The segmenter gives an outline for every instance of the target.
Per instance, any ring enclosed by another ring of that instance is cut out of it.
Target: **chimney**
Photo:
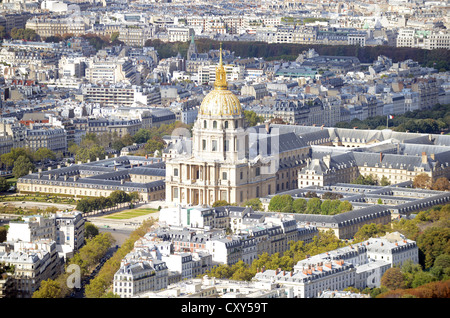
[[[434,154],[430,154],[430,157],[434,162],[435,158],[435,154],[433,153]]]
[[[68,175],[64,175],[64,181],[67,181],[68,177]]]
[[[42,175],[41,172],[38,172],[38,178],[40,179]]]
[[[52,169],[52,167],[48,167],[48,171],[51,171]]]
[[[331,155],[325,155],[327,156],[323,157],[323,160],[324,164],[328,167],[326,168],[330,168],[331,162]]]
[[[267,121],[265,123],[265,129],[268,134],[270,131],[270,123],[271,122]]]
[[[52,176],[50,173],[48,176],[49,181],[50,179],[51,181]]]
[[[422,152],[422,163],[425,164],[428,162],[426,153],[424,152]]]
[[[381,163],[383,158],[383,154],[381,151],[380,155],[380,159],[379,162]]]

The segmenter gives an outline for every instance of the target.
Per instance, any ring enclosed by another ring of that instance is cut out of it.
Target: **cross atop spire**
[[[226,90],[227,88],[226,76],[226,72],[223,65],[222,54],[222,43],[220,43],[220,47],[219,56],[220,54],[219,64],[217,68],[216,69],[216,79],[214,83],[214,85],[215,89],[222,90]]]

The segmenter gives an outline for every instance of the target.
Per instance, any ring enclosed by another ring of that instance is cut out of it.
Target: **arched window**
[[[207,122],[208,121],[204,120],[204,128],[207,128]]]
[[[228,121],[225,121],[224,126],[225,129],[228,129]]]

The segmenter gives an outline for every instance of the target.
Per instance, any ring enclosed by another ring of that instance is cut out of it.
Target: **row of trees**
[[[155,219],[151,218],[144,221],[140,227],[133,231],[125,242],[120,247],[108,261],[106,261],[99,272],[94,279],[91,280],[89,284],[85,286],[85,298],[115,298],[119,296],[112,292],[112,285],[115,273],[119,270],[121,261],[127,254],[133,250],[135,242],[146,234],[155,223]]]
[[[443,131],[448,131],[448,127],[450,127],[450,105],[446,104],[442,105],[438,104],[428,110],[421,110],[409,111],[405,113],[394,116],[394,118],[389,120],[389,128],[395,131],[404,132],[408,131],[422,133],[440,133]],[[335,127],[352,129],[353,127],[357,127],[360,129],[386,129],[386,116],[376,116],[361,120],[356,118],[348,122],[338,122]]]
[[[8,33],[5,28],[4,26],[0,26],[0,39],[5,39],[10,38],[16,40],[23,40],[36,41],[40,39],[39,35],[36,34],[35,30],[31,29],[14,28]]]
[[[139,199],[139,192],[133,192],[129,194],[124,191],[120,190],[116,190],[111,193],[108,197],[92,197],[80,199],[77,203],[76,208],[78,211],[85,213],[111,208],[119,204],[131,202],[135,201]]]
[[[389,46],[368,46],[362,47],[355,45],[333,45],[311,44],[270,44],[263,42],[237,41],[228,41],[223,44],[223,49],[228,50],[243,58],[261,57],[267,60],[276,60],[280,59],[291,60],[295,60],[301,52],[306,51],[312,48],[321,55],[344,56],[355,56],[363,63],[371,63],[376,60],[378,56],[383,55],[389,57],[395,62],[411,59],[424,66],[434,67],[440,71],[446,71],[450,70],[450,50],[442,49],[427,50],[416,48],[399,47],[394,50]],[[159,40],[149,40],[144,44],[147,46],[155,47],[161,58],[176,56],[179,51],[182,56],[186,57],[189,41],[185,42],[181,42],[165,43]],[[219,41],[208,39],[196,39],[196,45],[199,52],[207,52],[212,49],[217,50],[220,45]]]
[[[337,238],[331,230],[327,232],[320,232],[318,236],[313,238],[313,242],[306,244],[302,241],[294,242],[289,242],[290,248],[282,255],[279,253],[275,253],[271,255],[267,253],[262,254],[249,265],[241,261],[231,266],[227,265],[219,265],[204,274],[213,277],[237,280],[250,281],[255,275],[259,269],[263,268],[275,270],[276,269],[281,268],[281,270],[292,271],[295,264],[299,261],[309,256],[318,254],[345,246],[346,244]]]
[[[425,173],[421,173],[416,176],[413,180],[413,187],[416,188],[429,189],[441,191],[449,191],[450,189],[450,182],[449,182],[448,178],[444,177],[437,178],[433,183],[433,181],[429,175]]]
[[[269,202],[268,210],[276,212],[297,213],[316,214],[329,215],[333,215],[350,211],[354,208],[349,201],[342,201],[338,199],[326,199],[322,201],[319,197],[312,197],[308,200],[302,198],[294,199],[289,195],[275,195]]]
[[[81,280],[85,277],[96,267],[100,260],[104,257],[111,246],[115,241],[110,233],[101,233],[91,238],[86,239],[86,244],[68,261],[65,267],[65,272],[60,274],[56,279],[49,279],[41,282],[40,288],[33,294],[32,298],[64,298],[69,296],[72,290],[67,283],[71,272],[67,272],[67,267],[73,264],[79,266],[81,274]]]
[[[370,175],[365,176],[361,175],[360,174],[357,178],[351,182],[352,184],[369,185],[377,185],[386,186],[390,185],[390,182],[386,176],[381,176],[383,177],[379,180],[374,176],[370,174]]]
[[[25,175],[29,173],[29,171],[35,169],[35,164],[40,163],[46,160],[55,160],[61,154],[57,154],[50,150],[46,148],[40,148],[36,151],[26,148],[12,148],[10,152],[0,155],[0,161],[6,168],[8,170],[12,168],[12,172],[15,177],[18,178]]]

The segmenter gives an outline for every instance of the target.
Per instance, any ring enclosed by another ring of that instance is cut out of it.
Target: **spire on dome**
[[[216,78],[214,84],[214,88],[218,90],[225,90],[227,89],[226,72],[223,66],[222,55],[222,43],[220,43],[220,58],[218,67],[216,69]]]

